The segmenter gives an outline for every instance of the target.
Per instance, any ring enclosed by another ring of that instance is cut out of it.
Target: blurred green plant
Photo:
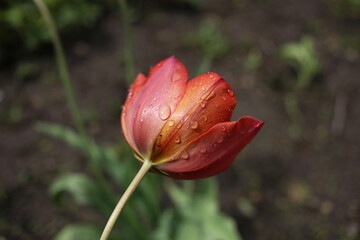
[[[289,128],[289,136],[296,140],[301,140],[303,133],[302,126],[303,116],[300,108],[298,99],[301,94],[310,87],[313,80],[320,74],[322,70],[320,62],[315,50],[313,37],[305,36],[298,42],[292,43],[288,43],[281,47],[280,52],[280,56],[296,71],[296,75],[295,79],[290,79],[289,90],[284,96],[283,100],[286,111],[292,122]]]
[[[34,0],[49,27],[56,54],[57,63],[70,110],[77,128],[77,133],[69,128],[57,124],[40,122],[34,126],[37,131],[65,142],[74,148],[83,152],[87,157],[89,170],[91,174],[66,172],[58,176],[49,187],[49,194],[55,203],[64,204],[63,194],[70,195],[73,202],[80,206],[87,206],[92,208],[105,218],[109,217],[120,196],[115,193],[110,186],[110,182],[123,192],[136,173],[139,167],[138,161],[134,161],[132,151],[123,139],[118,146],[107,147],[98,145],[88,135],[78,108],[72,87],[62,46],[53,20],[46,6],[42,0]],[[113,231],[110,239],[122,239],[157,240],[166,233],[176,233],[176,239],[203,239],[207,240],[218,239],[241,239],[236,230],[236,225],[232,219],[220,213],[215,180],[207,180],[198,195],[188,191],[193,183],[189,182],[184,189],[178,188],[173,184],[168,189],[172,198],[176,205],[176,209],[171,209],[161,213],[160,200],[160,177],[154,174],[147,177],[139,186],[132,199],[127,205]],[[55,235],[54,240],[85,240],[99,239],[102,232],[98,225],[87,223],[79,223],[66,226]],[[177,213],[177,219],[171,221],[173,225],[166,224],[170,216],[169,212]],[[160,229],[155,235],[150,234],[159,223]],[[193,227],[198,225],[199,229]]]
[[[219,207],[216,177],[198,181],[196,185],[193,181],[188,181],[184,182],[183,187],[178,187],[173,181],[167,181],[165,185],[171,199],[175,205],[175,209],[169,209],[164,212],[161,217],[159,227],[154,236],[154,240],[167,240],[171,239],[178,240],[214,240],[218,239],[235,240],[240,240],[242,239],[237,229],[235,221],[221,212]]]
[[[21,0],[16,1],[10,0],[5,0],[1,3],[0,14],[0,46],[13,42],[21,42],[29,49],[34,49],[41,43],[46,42],[50,42],[50,35],[44,23],[35,6],[31,1]],[[53,14],[57,27],[62,34],[77,33],[79,29],[92,27],[103,13],[104,5],[101,1],[93,0],[79,0],[75,1],[67,0],[45,0],[45,3]]]
[[[349,19],[355,19],[359,20],[360,18],[360,0],[331,0],[326,2],[329,6],[331,12],[335,17]]]
[[[200,48],[204,56],[202,61],[198,68],[198,71],[196,75],[200,75],[209,70],[213,61],[214,60],[226,54],[230,49],[230,44],[226,36],[221,29],[220,22],[213,20],[204,21],[200,26],[199,30],[191,35],[191,39],[190,41],[192,45]]]
[[[139,186],[139,190],[134,193],[134,196],[125,209],[119,221],[119,227],[121,224],[121,230],[115,228],[113,236],[119,236],[126,239],[150,239],[150,233],[155,227],[160,216],[160,194],[159,189],[161,185],[159,176],[152,174],[145,179]],[[72,197],[73,202],[81,206],[90,206],[106,219],[111,213],[117,202],[120,197],[112,191],[111,192],[99,182],[93,180],[92,177],[82,173],[67,173],[62,174],[56,178],[50,186],[49,193],[54,202],[58,204],[64,204],[64,200],[63,196],[65,192]],[[100,146],[91,140],[90,146],[92,158],[95,159],[95,165],[100,171],[103,174],[109,178],[108,184],[113,183],[122,193],[136,173],[139,166],[138,162],[133,159],[132,151],[127,145],[125,141],[121,141],[119,147],[110,147]],[[34,126],[37,131],[65,142],[72,147],[85,153],[81,136],[69,128],[57,124],[40,122]],[[103,228],[95,225],[87,224],[85,228],[83,224],[66,226],[56,235],[55,239],[66,239],[61,236],[77,236],[78,232],[98,232],[100,234],[86,240],[99,239]],[[79,239],[75,237],[73,238],[65,238],[68,240]]]

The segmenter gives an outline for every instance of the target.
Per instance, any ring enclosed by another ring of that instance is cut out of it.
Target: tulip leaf
[[[86,176],[86,175],[78,173],[69,173],[58,176],[51,185],[49,191],[51,198],[56,202],[60,203],[62,194],[66,192],[66,193],[70,194],[73,199],[77,204],[82,205],[86,205],[91,206],[95,208],[106,216],[110,215],[115,204],[112,200],[108,198],[108,194],[105,193],[103,188],[99,187],[96,183]]]
[[[193,193],[188,191],[189,186],[182,188],[172,183],[168,183],[166,186],[170,196],[176,206],[177,217],[175,230],[176,230],[174,239],[179,240],[185,239],[214,240],[220,239],[233,240],[240,240],[241,237],[237,230],[234,220],[222,213],[220,210],[218,198],[217,184],[214,177],[209,179],[199,181]]]
[[[56,240],[97,240],[101,237],[102,229],[93,225],[89,224],[84,224],[80,223],[78,224],[74,224],[68,225],[61,229],[56,235],[53,239]],[[114,230],[109,238],[109,240],[115,240],[120,239],[118,232],[115,231]]]
[[[54,238],[54,240],[97,240],[100,238],[101,234],[101,230],[92,225],[88,224],[72,224],[74,225],[69,225],[65,227],[60,231],[58,232]]]

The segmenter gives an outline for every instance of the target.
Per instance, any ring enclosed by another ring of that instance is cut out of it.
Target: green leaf
[[[88,224],[74,224],[72,225],[68,225],[58,232],[54,238],[54,240],[97,240],[100,238],[102,231],[98,228],[92,225]]]
[[[100,187],[93,181],[84,174],[76,173],[70,173],[59,176],[50,186],[49,193],[52,199],[57,202],[60,202],[62,194],[66,192],[71,195],[75,202],[80,205],[86,205],[91,206],[95,208],[106,216],[110,215],[115,204],[111,199],[107,198],[108,195],[104,192],[106,191]]]

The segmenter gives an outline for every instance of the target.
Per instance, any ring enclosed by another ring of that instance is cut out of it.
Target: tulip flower
[[[235,97],[232,89],[224,79],[215,73],[209,73],[203,74],[187,82],[188,77],[187,68],[173,56],[160,62],[151,69],[148,77],[139,74],[130,89],[121,117],[122,130],[127,141],[131,147],[136,157],[142,162],[147,161],[151,162],[152,170],[170,177],[178,179],[196,179],[208,177],[219,173],[228,168],[238,153],[247,145],[260,129],[264,123],[252,117],[243,117],[235,122],[229,122],[236,103]]]
[[[198,179],[213,176],[227,169],[231,164],[236,156],[254,137],[262,127],[263,122],[249,116],[240,118],[238,121],[230,122],[236,101],[233,91],[229,85],[224,79],[215,73],[211,72],[200,75],[187,82],[188,78],[187,68],[173,56],[162,61],[153,67],[147,77],[139,73],[129,91],[121,116],[121,126],[126,140],[132,149],[136,158],[142,162],[142,167],[120,200],[103,232],[111,229],[127,200],[146,173],[150,170],[177,179]],[[105,236],[100,239],[107,239]]]

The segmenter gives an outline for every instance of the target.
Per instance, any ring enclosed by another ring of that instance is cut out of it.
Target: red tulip
[[[229,122],[236,102],[232,89],[222,77],[212,72],[200,75],[187,83],[188,73],[184,65],[173,56],[162,61],[151,69],[147,78],[142,74],[138,75],[131,87],[121,116],[121,123],[124,134],[136,157],[141,161],[150,161],[152,165],[152,170],[177,179],[195,179],[208,177],[220,173],[229,167],[236,156],[254,137],[264,123],[252,117],[243,117],[235,122]]]

